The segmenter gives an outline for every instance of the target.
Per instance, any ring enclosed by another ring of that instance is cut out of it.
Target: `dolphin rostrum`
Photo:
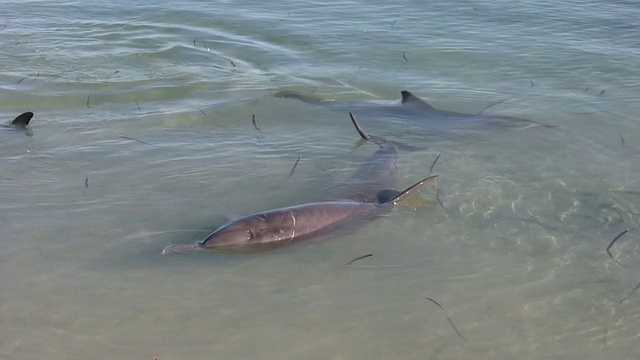
[[[535,121],[517,117],[498,115],[483,115],[484,110],[499,103],[495,103],[475,114],[471,114],[438,109],[406,90],[401,91],[401,101],[374,100],[360,101],[337,101],[323,100],[315,96],[300,94],[292,91],[284,90],[274,94],[275,97],[295,99],[312,104],[325,106],[336,109],[352,111],[357,114],[365,112],[370,116],[382,116],[407,120],[417,119],[424,125],[438,126],[437,130],[443,131],[454,129],[458,127],[466,128],[486,124],[494,124],[506,127],[517,127],[522,128],[535,125],[554,128],[558,126],[541,123]]]
[[[391,197],[381,199],[376,203],[370,203],[345,200],[310,203],[266,211],[248,215],[225,223],[201,241],[194,244],[184,245],[171,245],[163,250],[163,254],[209,249],[233,251],[250,251],[271,248],[338,232],[351,230],[364,224],[391,211],[393,205],[424,185],[428,181],[438,177],[432,174]]]

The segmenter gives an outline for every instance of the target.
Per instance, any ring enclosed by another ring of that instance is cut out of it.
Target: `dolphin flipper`
[[[30,112],[26,112],[17,116],[11,123],[13,125],[17,127],[25,128],[29,123],[31,119],[34,115],[34,113]]]
[[[438,175],[431,175],[427,177],[414,184],[402,191],[393,196],[388,199],[381,199],[381,204],[388,204],[392,203],[395,204],[403,200],[404,198],[423,186],[427,182],[433,179],[437,182]],[[388,190],[386,191],[382,191],[378,194],[388,194]]]
[[[382,204],[389,202],[390,200],[391,199],[399,195],[400,191],[392,189],[386,189],[379,191],[377,195],[378,197],[378,202]]]

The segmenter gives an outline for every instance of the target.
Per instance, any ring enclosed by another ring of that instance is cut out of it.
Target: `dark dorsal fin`
[[[400,201],[413,192],[421,187],[427,182],[438,177],[438,175],[432,175],[427,177],[412,185],[406,189],[400,192],[394,196],[387,199],[381,199],[381,204],[396,203]]]
[[[362,138],[363,139],[367,141],[371,141],[372,139],[370,135],[365,131],[357,121],[354,116],[350,111],[349,113],[350,117],[353,124],[359,134]]]
[[[34,115],[32,112],[25,112],[16,117],[11,123],[13,125],[19,127],[26,127],[29,123],[31,119]]]
[[[358,132],[363,140],[372,142],[376,144],[382,148],[394,147],[401,150],[410,151],[416,151],[425,150],[425,148],[420,148],[394,141],[389,141],[384,138],[368,134],[361,126],[357,121],[351,111],[349,114],[352,122]]]
[[[418,97],[414,95],[411,92],[404,90],[402,91],[401,92],[402,100],[402,104],[405,105],[411,105],[423,107],[430,109],[434,108]]]
[[[360,135],[362,139],[372,142],[383,148],[387,148],[389,146],[389,142],[388,142],[383,138],[371,135],[366,132],[357,121],[354,116],[350,111],[349,113],[350,117],[353,124],[357,131]]]

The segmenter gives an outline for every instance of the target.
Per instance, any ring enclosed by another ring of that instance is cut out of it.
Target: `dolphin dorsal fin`
[[[391,143],[380,137],[368,134],[361,126],[355,118],[353,114],[349,112],[350,117],[353,124],[357,131],[360,135],[363,140],[372,142],[376,144],[382,148],[388,148]]]
[[[11,123],[13,125],[19,127],[26,127],[29,123],[31,119],[34,115],[32,112],[25,112],[16,117]]]
[[[433,107],[423,100],[418,97],[414,95],[410,92],[406,90],[402,90],[401,93],[402,98],[401,103],[404,105],[411,105],[423,107],[430,109],[433,109]]]
[[[433,179],[438,178],[438,175],[431,175],[427,177],[414,184],[409,187],[386,200],[382,199],[381,203],[383,204],[396,203],[402,200],[416,190],[420,188],[427,182]]]
[[[359,134],[363,140],[370,141],[372,141],[372,137],[365,131],[357,121],[354,116],[351,112],[349,112],[350,118],[354,126]]]

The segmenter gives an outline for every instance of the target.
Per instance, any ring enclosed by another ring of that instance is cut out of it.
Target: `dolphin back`
[[[163,250],[162,254],[183,253],[211,249],[242,252],[247,251],[262,250],[288,244],[292,242],[316,237],[361,226],[365,222],[371,220],[390,210],[392,206],[421,187],[430,180],[436,179],[438,175],[432,175],[423,179],[397,194],[377,204],[365,203],[353,201],[336,201],[311,203],[266,211],[245,216],[239,219],[230,221],[224,224],[202,241],[195,244],[181,245],[170,245]]]

